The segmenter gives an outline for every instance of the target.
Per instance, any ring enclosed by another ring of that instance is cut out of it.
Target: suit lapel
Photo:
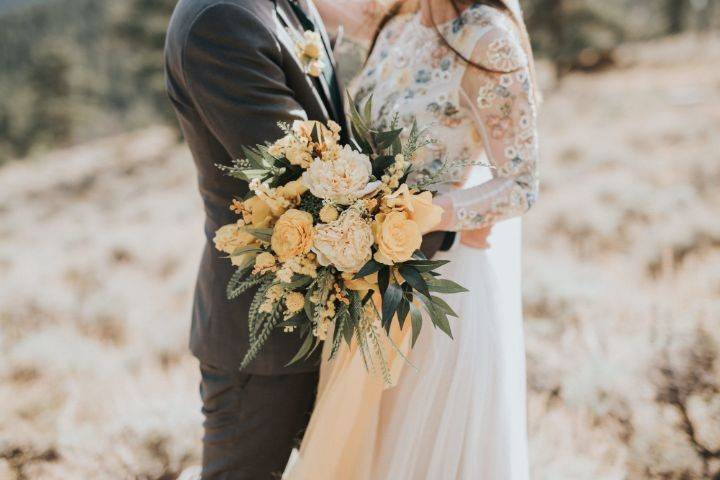
[[[280,0],[277,5],[276,12],[279,25],[277,31],[278,38],[286,47],[291,54],[299,69],[304,71],[304,66],[297,56],[296,49],[297,40],[296,35],[302,35],[302,28],[294,17],[293,13],[286,10],[282,5],[284,2]],[[331,118],[331,112],[335,113],[329,96],[329,89],[323,79],[315,78],[305,74],[304,76],[306,81],[315,95],[317,101],[321,106],[326,117]]]
[[[346,119],[344,111],[344,96],[340,82],[337,73],[337,66],[334,57],[329,37],[319,13],[312,0],[299,0],[306,11],[313,21],[322,39],[327,58],[331,65],[336,86],[338,90],[339,98],[337,106],[332,100],[327,82],[325,82],[325,87],[329,98],[335,112],[337,121],[342,127],[344,132],[346,129]]]

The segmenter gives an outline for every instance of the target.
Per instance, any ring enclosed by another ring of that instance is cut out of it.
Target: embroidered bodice
[[[450,199],[453,211],[450,231],[486,227],[498,221],[522,214],[531,207],[537,197],[537,140],[536,113],[527,58],[512,19],[494,8],[477,4],[464,10],[458,18],[437,26],[444,37],[462,55],[487,69],[483,70],[470,66],[445,45],[434,28],[423,24],[418,13],[398,15],[385,26],[364,69],[351,85],[350,92],[361,97],[372,95],[374,120],[377,127],[387,127],[396,116],[401,127],[409,127],[415,119],[434,141],[415,159],[410,182],[423,182],[430,178],[440,178],[444,181],[437,188],[439,194]],[[376,2],[357,0],[322,0],[318,4],[327,24],[342,23],[348,34],[373,33],[372,20],[377,17]],[[477,169],[482,169],[481,163],[489,164],[492,178],[469,187],[467,181]]]

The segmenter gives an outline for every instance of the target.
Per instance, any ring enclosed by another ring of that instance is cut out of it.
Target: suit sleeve
[[[277,139],[282,134],[277,122],[291,122],[298,119],[306,119],[306,113],[294,98],[293,92],[286,84],[284,71],[282,67],[283,53],[275,36],[252,12],[238,5],[218,4],[204,10],[192,25],[183,50],[183,65],[184,79],[192,102],[207,126],[232,159],[242,157],[242,146],[252,146]]]

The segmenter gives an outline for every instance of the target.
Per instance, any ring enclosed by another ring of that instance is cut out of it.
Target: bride
[[[438,230],[461,232],[451,247],[434,258],[451,260],[441,273],[469,289],[470,293],[447,296],[446,300],[460,316],[452,326],[454,340],[426,326],[406,363],[399,355],[392,359],[393,385],[387,386],[379,376],[368,373],[356,348],[344,348],[332,362],[324,358],[316,406],[300,449],[294,453],[283,478],[294,480],[447,480],[452,479],[519,480],[528,478],[524,360],[519,287],[520,224],[517,218],[531,207],[537,195],[536,93],[532,57],[519,5],[514,1],[421,0],[400,2],[383,13],[378,0],[317,0],[318,8],[329,28],[342,26],[347,34],[361,40],[374,40],[369,59],[350,89],[356,95],[373,98],[372,116],[377,127],[387,127],[396,115],[403,127],[415,120],[436,140],[416,161],[414,175],[443,175],[446,181],[435,200],[446,210]],[[408,331],[393,332],[395,343],[407,351]],[[484,241],[492,226],[492,249]]]

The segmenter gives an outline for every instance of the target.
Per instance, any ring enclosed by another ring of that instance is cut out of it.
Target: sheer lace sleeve
[[[474,49],[472,58],[475,62],[488,68],[492,73],[469,66],[463,78],[461,93],[472,112],[483,141],[486,156],[492,167],[492,179],[474,187],[453,190],[448,193],[453,212],[448,230],[476,229],[489,226],[501,220],[520,215],[529,209],[535,201],[538,192],[537,163],[538,157],[536,112],[527,56],[515,34],[514,28],[508,19],[508,24],[493,25],[481,37]]]
[[[333,32],[342,27],[345,35],[357,41],[364,42],[370,42],[380,22],[386,11],[388,2],[384,0],[314,0],[328,31]]]

